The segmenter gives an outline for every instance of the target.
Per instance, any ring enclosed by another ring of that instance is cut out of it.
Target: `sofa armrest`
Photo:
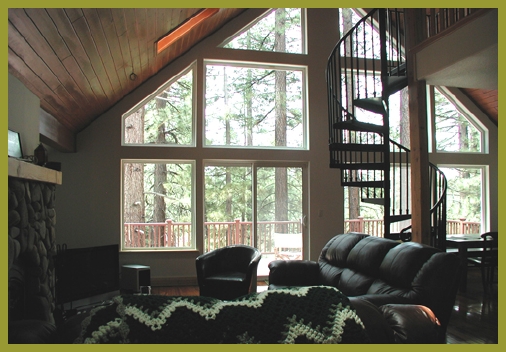
[[[441,326],[437,318],[434,314],[428,307],[420,305],[402,304],[385,304],[379,308],[388,324],[393,330],[396,343],[414,344],[445,343],[444,338],[441,334]]]
[[[276,260],[269,263],[269,289],[279,288],[291,286],[312,286],[319,285],[318,279],[319,275],[319,266],[317,262],[305,260]]]

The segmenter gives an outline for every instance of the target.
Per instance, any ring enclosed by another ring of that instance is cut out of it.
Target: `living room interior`
[[[339,24],[341,20],[339,9],[304,9],[304,55],[231,49],[221,45],[263,16],[268,9],[221,9],[208,18],[209,22],[187,33],[187,38],[157,52],[155,42],[171,30],[158,34],[151,28],[150,41],[130,45],[137,50],[122,56],[121,62],[107,50],[124,50],[120,40],[127,40],[127,29],[118,24],[119,19],[124,21],[135,16],[133,9],[113,13],[107,9],[40,10],[24,9],[9,10],[9,75],[8,80],[9,130],[18,131],[25,156],[32,155],[41,142],[47,150],[47,161],[57,163],[56,170],[42,172],[56,179],[52,188],[55,214],[51,250],[117,245],[121,248],[118,258],[119,266],[138,264],[150,267],[150,286],[155,287],[197,286],[196,257],[210,249],[204,229],[206,200],[203,181],[205,167],[233,163],[246,164],[260,167],[278,165],[300,169],[305,190],[302,207],[302,259],[316,261],[327,242],[337,234],[345,232],[345,192],[340,182],[342,171],[329,167],[328,91],[325,73],[329,56],[340,37]],[[486,182],[480,232],[498,231],[498,172],[497,33],[491,32],[497,24],[497,9],[483,9],[450,32],[451,28],[431,42],[423,43],[416,48],[417,76],[428,86],[443,86],[446,93],[460,103],[463,110],[472,115],[483,132],[483,150],[478,153],[437,153],[424,141],[412,140],[411,149],[435,165],[451,165],[481,166]],[[296,67],[305,75],[306,95],[304,107],[307,120],[302,146],[295,148],[229,148],[206,145],[205,114],[205,73],[208,66],[233,62],[253,64],[264,63],[286,69]],[[125,248],[124,191],[124,166],[140,160],[165,160],[186,161],[194,167],[194,190],[192,202],[192,236],[189,246],[181,248]],[[157,93],[168,81],[192,71],[195,90],[193,143],[190,147],[135,145],[125,142],[125,115],[135,110],[141,102]],[[74,34],[81,39],[80,60],[86,55],[89,66],[77,67],[79,58],[63,52],[42,51],[39,58],[30,60],[34,53],[50,43],[36,45],[35,27],[46,42],[60,21],[82,29]],[[98,43],[92,53],[84,38],[87,31],[99,43],[111,42],[110,38],[97,39],[100,33],[92,27],[99,24],[103,27],[116,25],[118,36],[115,47],[106,48]],[[420,220],[426,210],[420,210],[412,219],[412,241],[428,244],[427,225]],[[179,18],[171,24],[173,28],[200,13],[197,9],[179,9]],[[74,92],[69,81],[62,81],[63,72],[78,69],[83,80],[75,83]],[[260,282],[268,280],[268,269],[266,264],[258,276]],[[93,97],[80,95],[82,83],[87,86]],[[422,186],[413,194],[412,199],[424,198]],[[419,126],[427,123],[427,116],[419,116]],[[154,15],[142,8],[141,16]],[[19,255],[22,250],[21,246],[13,251]],[[53,18],[54,24],[43,24]],[[481,33],[470,38],[469,33]]]

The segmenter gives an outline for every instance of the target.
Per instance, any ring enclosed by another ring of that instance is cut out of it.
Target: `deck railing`
[[[466,221],[466,218],[461,218],[458,220],[447,220],[447,234],[481,234],[481,223],[477,222]]]
[[[191,247],[191,223],[187,222],[175,222],[167,219],[164,223],[124,223],[124,248],[165,248],[174,247],[178,248],[187,247]],[[252,230],[253,223],[250,221],[242,221],[237,219],[229,222],[204,222],[204,249],[206,252],[224,246],[236,244],[251,244]],[[272,235],[275,233],[291,233],[296,234],[302,232],[301,221],[257,221],[257,230],[258,233],[256,247],[260,249],[263,253],[274,253]]]
[[[171,220],[161,223],[124,223],[125,230],[124,241],[125,248],[148,248],[173,247],[178,248],[191,247],[191,222],[175,222]],[[223,246],[235,244],[251,244],[252,222],[248,221],[235,220],[228,222],[204,222],[204,241],[205,251],[209,251]],[[256,246],[264,253],[274,253],[273,233],[289,233],[296,234],[302,232],[301,221],[258,221],[258,233]],[[383,219],[366,219],[362,217],[344,221],[344,232],[357,232],[366,233],[378,237],[383,237],[384,224]],[[447,220],[447,234],[462,234],[481,233],[481,224],[477,222],[466,221],[465,217],[458,220]]]
[[[383,237],[383,219],[366,219],[363,217],[359,217],[356,219],[344,220],[344,232],[359,232],[369,234],[378,237]],[[481,224],[477,222],[466,221],[465,217],[458,220],[447,220],[446,231],[447,235],[452,234],[477,234],[481,233]],[[398,231],[402,226],[400,224]]]

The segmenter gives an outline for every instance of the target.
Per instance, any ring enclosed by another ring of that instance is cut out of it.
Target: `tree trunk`
[[[409,98],[408,89],[402,89],[400,92],[400,144],[410,149],[410,134],[409,111]]]
[[[124,205],[124,222],[135,223],[145,222],[144,179],[144,167],[142,163],[129,163],[125,164],[124,177],[124,188],[123,193]],[[125,119],[125,143],[143,143],[144,139],[144,120],[145,110],[144,107]]]
[[[166,218],[166,208],[165,199],[166,193],[165,184],[167,181],[167,169],[166,164],[160,163],[156,163],[154,169],[154,183],[153,188],[155,194],[154,198],[153,219],[154,222],[165,222]],[[165,144],[165,124],[162,123],[158,129],[157,144]],[[155,233],[154,236],[158,236],[158,242],[160,246],[164,246],[164,233]]]
[[[276,146],[286,146],[286,130],[287,126],[286,105],[286,71],[275,71],[275,142]],[[275,168],[275,221],[284,221],[288,220],[288,197],[287,168]],[[285,37],[286,9],[277,9],[275,15],[275,42],[274,44],[276,52],[285,52],[286,48]],[[283,226],[278,224],[275,232],[287,232],[287,229]]]

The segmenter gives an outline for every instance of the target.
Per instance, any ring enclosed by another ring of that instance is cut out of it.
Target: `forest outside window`
[[[294,149],[307,149],[306,77],[306,71],[305,67],[274,65],[251,64],[232,62],[221,62],[207,61],[206,66],[205,119],[205,146],[217,146],[255,148],[261,147],[281,149],[285,148]]]
[[[123,116],[123,145],[132,146],[195,146],[195,141],[194,103],[195,99],[194,81],[195,77],[193,63],[189,68],[169,81],[159,89],[138,104]]]
[[[247,28],[234,36],[223,44],[224,48],[247,50],[263,51],[280,52],[296,54],[306,54],[305,26],[306,20],[306,9],[296,8],[277,8],[267,11],[263,17]]]
[[[469,153],[483,153],[487,150],[484,138],[485,134],[485,128],[470,114],[460,107],[458,103],[454,102],[450,94],[446,93],[443,88],[433,87],[434,111],[434,142],[436,152]]]
[[[122,250],[190,249],[195,248],[195,227],[193,226],[195,209],[194,192],[194,162],[190,161],[156,160],[158,161],[122,160],[123,176],[122,185],[123,223],[123,237]]]

